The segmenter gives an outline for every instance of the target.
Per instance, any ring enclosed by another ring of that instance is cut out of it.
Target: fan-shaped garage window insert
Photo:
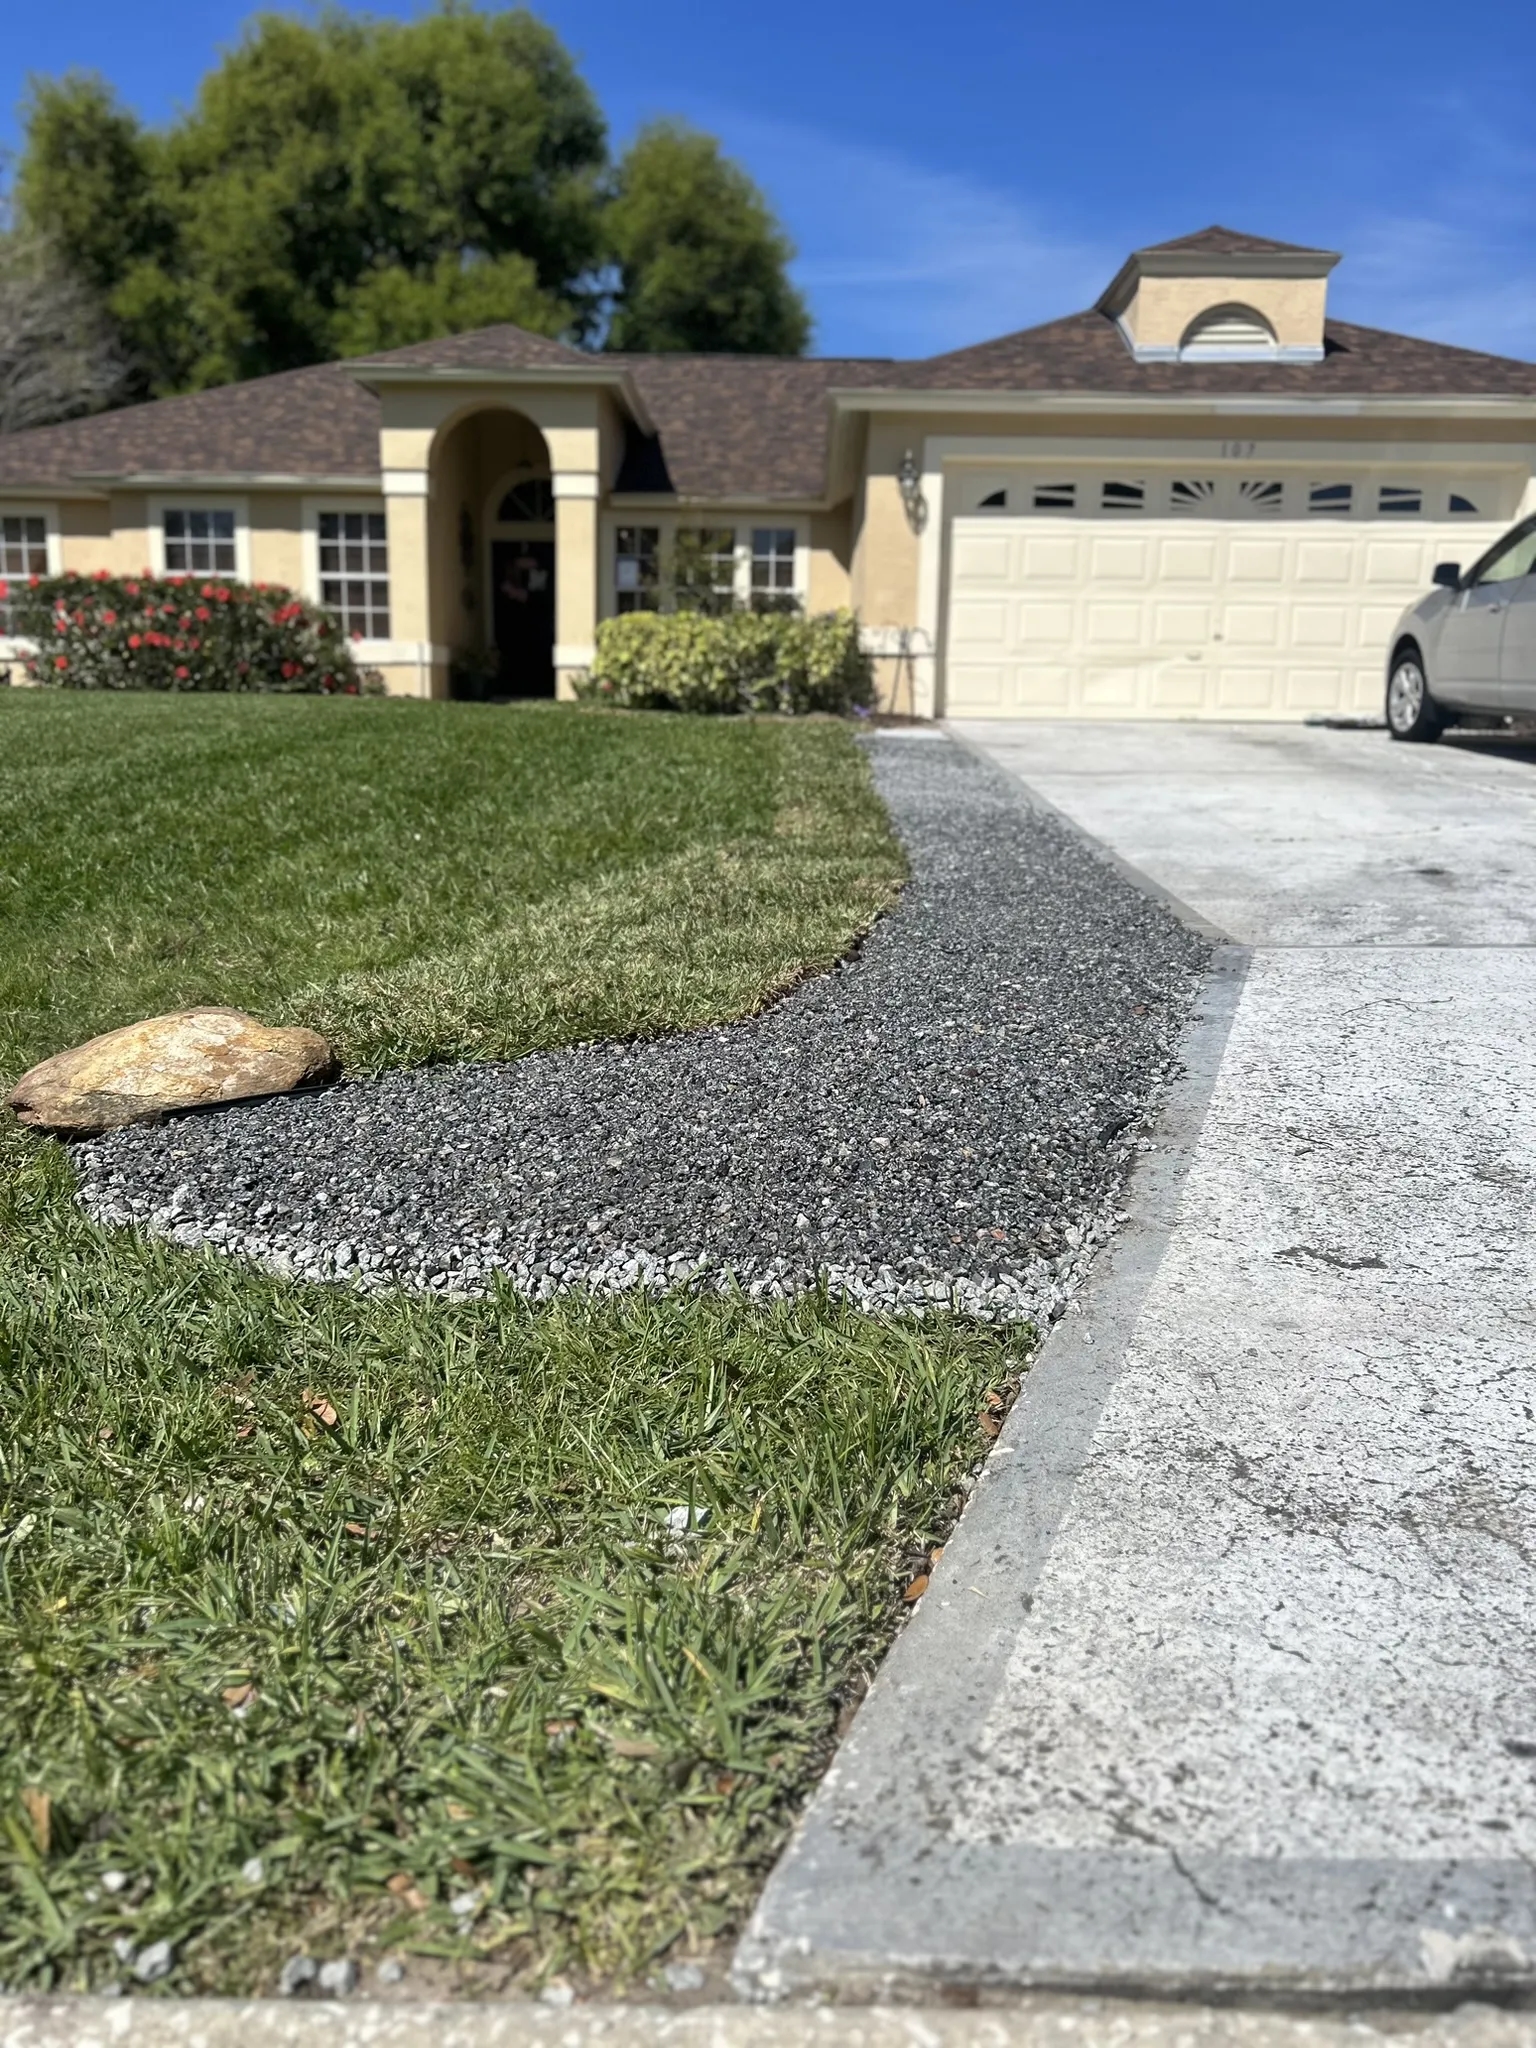
[[[504,496],[498,508],[497,522],[504,524],[546,524],[555,521],[554,498],[551,480],[547,478],[529,478],[511,487]]]
[[[1449,512],[1454,515],[1477,515],[1478,507],[1471,499],[1459,493],[1451,492],[1449,499]]]
[[[997,489],[979,501],[979,509],[1007,509],[1008,495],[1006,489]]]
[[[1240,479],[1238,488],[1239,502],[1244,511],[1279,513],[1283,506],[1283,485],[1281,481],[1269,479]]]
[[[1275,334],[1265,319],[1252,308],[1239,305],[1226,305],[1211,309],[1200,315],[1185,332],[1180,345],[1180,359],[1237,360],[1272,356],[1277,346]]]
[[[1196,510],[1208,508],[1215,503],[1216,487],[1214,480],[1174,478],[1171,483],[1170,498],[1171,507],[1175,510]]]

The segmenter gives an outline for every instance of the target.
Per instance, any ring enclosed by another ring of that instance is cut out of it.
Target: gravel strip
[[[944,1305],[989,1318],[1052,1318],[1113,1226],[1125,1169],[1144,1132],[1207,953],[1203,942],[1128,882],[1055,814],[1035,808],[1015,780],[942,737],[882,735],[869,742],[876,780],[911,856],[912,879],[899,904],[850,959],[747,1021],[649,1042],[589,1044],[507,1063],[434,1067],[126,1130],[79,1149],[83,1203],[102,1221],[143,1224],[183,1245],[218,1244],[294,1276],[474,1294],[498,1272],[538,1300],[565,1289],[737,1284],[755,1296],[785,1296],[818,1282],[871,1309]]]

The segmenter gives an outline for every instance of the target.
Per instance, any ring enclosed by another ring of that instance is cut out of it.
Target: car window
[[[1536,567],[1536,526],[1529,531],[1516,534],[1494,551],[1479,564],[1472,580],[1477,584],[1511,581],[1531,574]]]

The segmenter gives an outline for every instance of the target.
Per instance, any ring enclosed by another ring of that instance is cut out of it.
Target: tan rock
[[[117,1029],[40,1063],[20,1079],[8,1101],[23,1124],[52,1132],[80,1135],[108,1130],[174,1110],[286,1092],[333,1078],[338,1067],[326,1039],[308,1029],[268,1027],[236,1009],[198,1006]]]

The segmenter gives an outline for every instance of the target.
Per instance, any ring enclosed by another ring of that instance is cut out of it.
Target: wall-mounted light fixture
[[[926,524],[927,506],[921,489],[921,477],[914,451],[909,447],[903,453],[896,471],[896,478],[907,520],[914,533],[920,533]]]

